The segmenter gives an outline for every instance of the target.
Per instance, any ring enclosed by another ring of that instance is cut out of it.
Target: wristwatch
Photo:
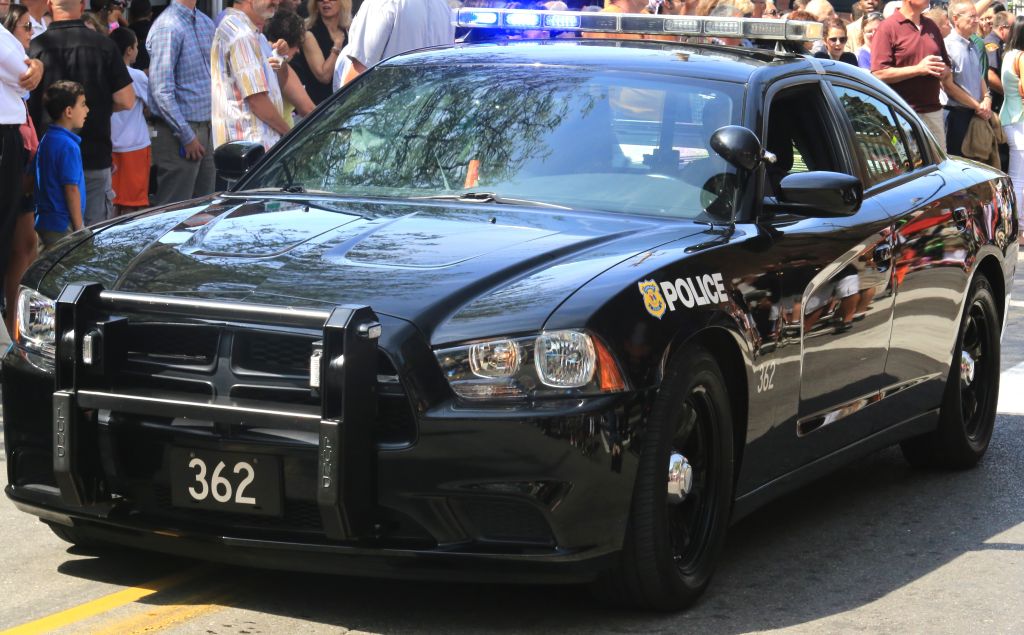
[[[336,46],[332,46],[330,50],[331,52],[340,56],[341,50],[340,48]]]

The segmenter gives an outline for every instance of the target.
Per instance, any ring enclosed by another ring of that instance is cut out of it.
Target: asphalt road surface
[[[390,582],[239,569],[129,551],[96,553],[69,547],[31,516],[17,512],[5,497],[0,504],[0,628],[5,632],[249,634],[266,633],[457,633],[512,632],[721,633],[773,632],[1024,633],[1024,301],[1015,301],[1004,338],[1000,413],[991,447],[979,468],[960,473],[912,470],[894,448],[872,455],[751,515],[730,530],[724,561],[704,598],[689,611],[672,615],[617,611],[600,606],[581,588]],[[1024,297],[1024,267],[1020,267],[1015,296]]]

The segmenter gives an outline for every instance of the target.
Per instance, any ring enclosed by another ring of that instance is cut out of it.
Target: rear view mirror
[[[233,141],[217,147],[214,153],[214,164],[219,177],[231,183],[238,180],[265,155],[265,150],[263,144],[245,141]]]

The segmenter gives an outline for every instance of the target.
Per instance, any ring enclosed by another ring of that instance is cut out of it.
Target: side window
[[[766,149],[776,155],[776,161],[765,166],[765,194],[775,196],[780,190],[781,180],[791,173],[823,170],[830,171],[845,171],[838,163],[833,126],[828,123],[826,115],[828,107],[819,81],[812,81],[784,89],[772,97],[762,138]]]
[[[842,86],[833,86],[833,91],[843,107],[852,125],[855,143],[865,164],[868,182],[867,187],[911,171],[915,165],[911,151],[907,146],[900,128],[890,107],[880,100],[867,94]],[[916,147],[917,162],[920,162],[920,152]]]
[[[900,113],[896,111],[896,116],[900,126],[903,131],[905,140],[910,156],[910,160],[913,168],[921,167],[925,163],[923,155],[920,147],[918,134],[911,123]]]

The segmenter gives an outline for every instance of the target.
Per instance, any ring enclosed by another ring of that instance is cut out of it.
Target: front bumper
[[[244,402],[160,397],[163,393],[130,394],[107,383],[93,381],[74,354],[95,318],[82,311],[63,316],[58,308],[58,332],[73,331],[74,348],[58,343],[56,377],[40,370],[23,351],[13,350],[4,361],[3,389],[9,497],[21,509],[47,522],[74,526],[81,535],[128,546],[241,565],[370,576],[480,580],[573,582],[592,579],[622,546],[637,463],[633,438],[642,427],[646,399],[631,395],[512,408],[468,410],[432,390],[433,378],[401,375],[414,411],[414,432],[402,443],[373,434],[381,414],[366,406],[370,399],[332,399],[331,394],[373,395],[377,387],[352,385],[355,373],[324,376],[321,416],[310,419],[303,410],[239,407]],[[280,515],[269,517],[184,508],[173,505],[167,456],[169,447],[274,455],[281,465],[283,503]],[[410,329],[388,324],[379,346],[395,359],[395,366],[415,375],[417,351],[430,353]],[[351,323],[335,323],[348,369],[374,363],[349,335]],[[328,332],[324,357],[331,360]],[[376,317],[356,310],[351,316]],[[207,325],[221,318],[205,316]],[[106,312],[99,321],[112,323]],[[238,324],[231,315],[223,323]],[[210,425],[194,425],[207,417]]]
[[[612,564],[616,549],[596,547],[578,551],[558,549],[537,550],[530,553],[509,553],[439,548],[423,549],[298,542],[235,536],[226,528],[221,532],[175,530],[165,525],[148,523],[140,519],[101,517],[108,510],[67,508],[55,490],[17,488],[9,485],[5,491],[16,507],[48,523],[73,526],[81,537],[137,549],[239,566],[340,575],[412,580],[438,580],[467,582],[571,584],[589,582]]]

